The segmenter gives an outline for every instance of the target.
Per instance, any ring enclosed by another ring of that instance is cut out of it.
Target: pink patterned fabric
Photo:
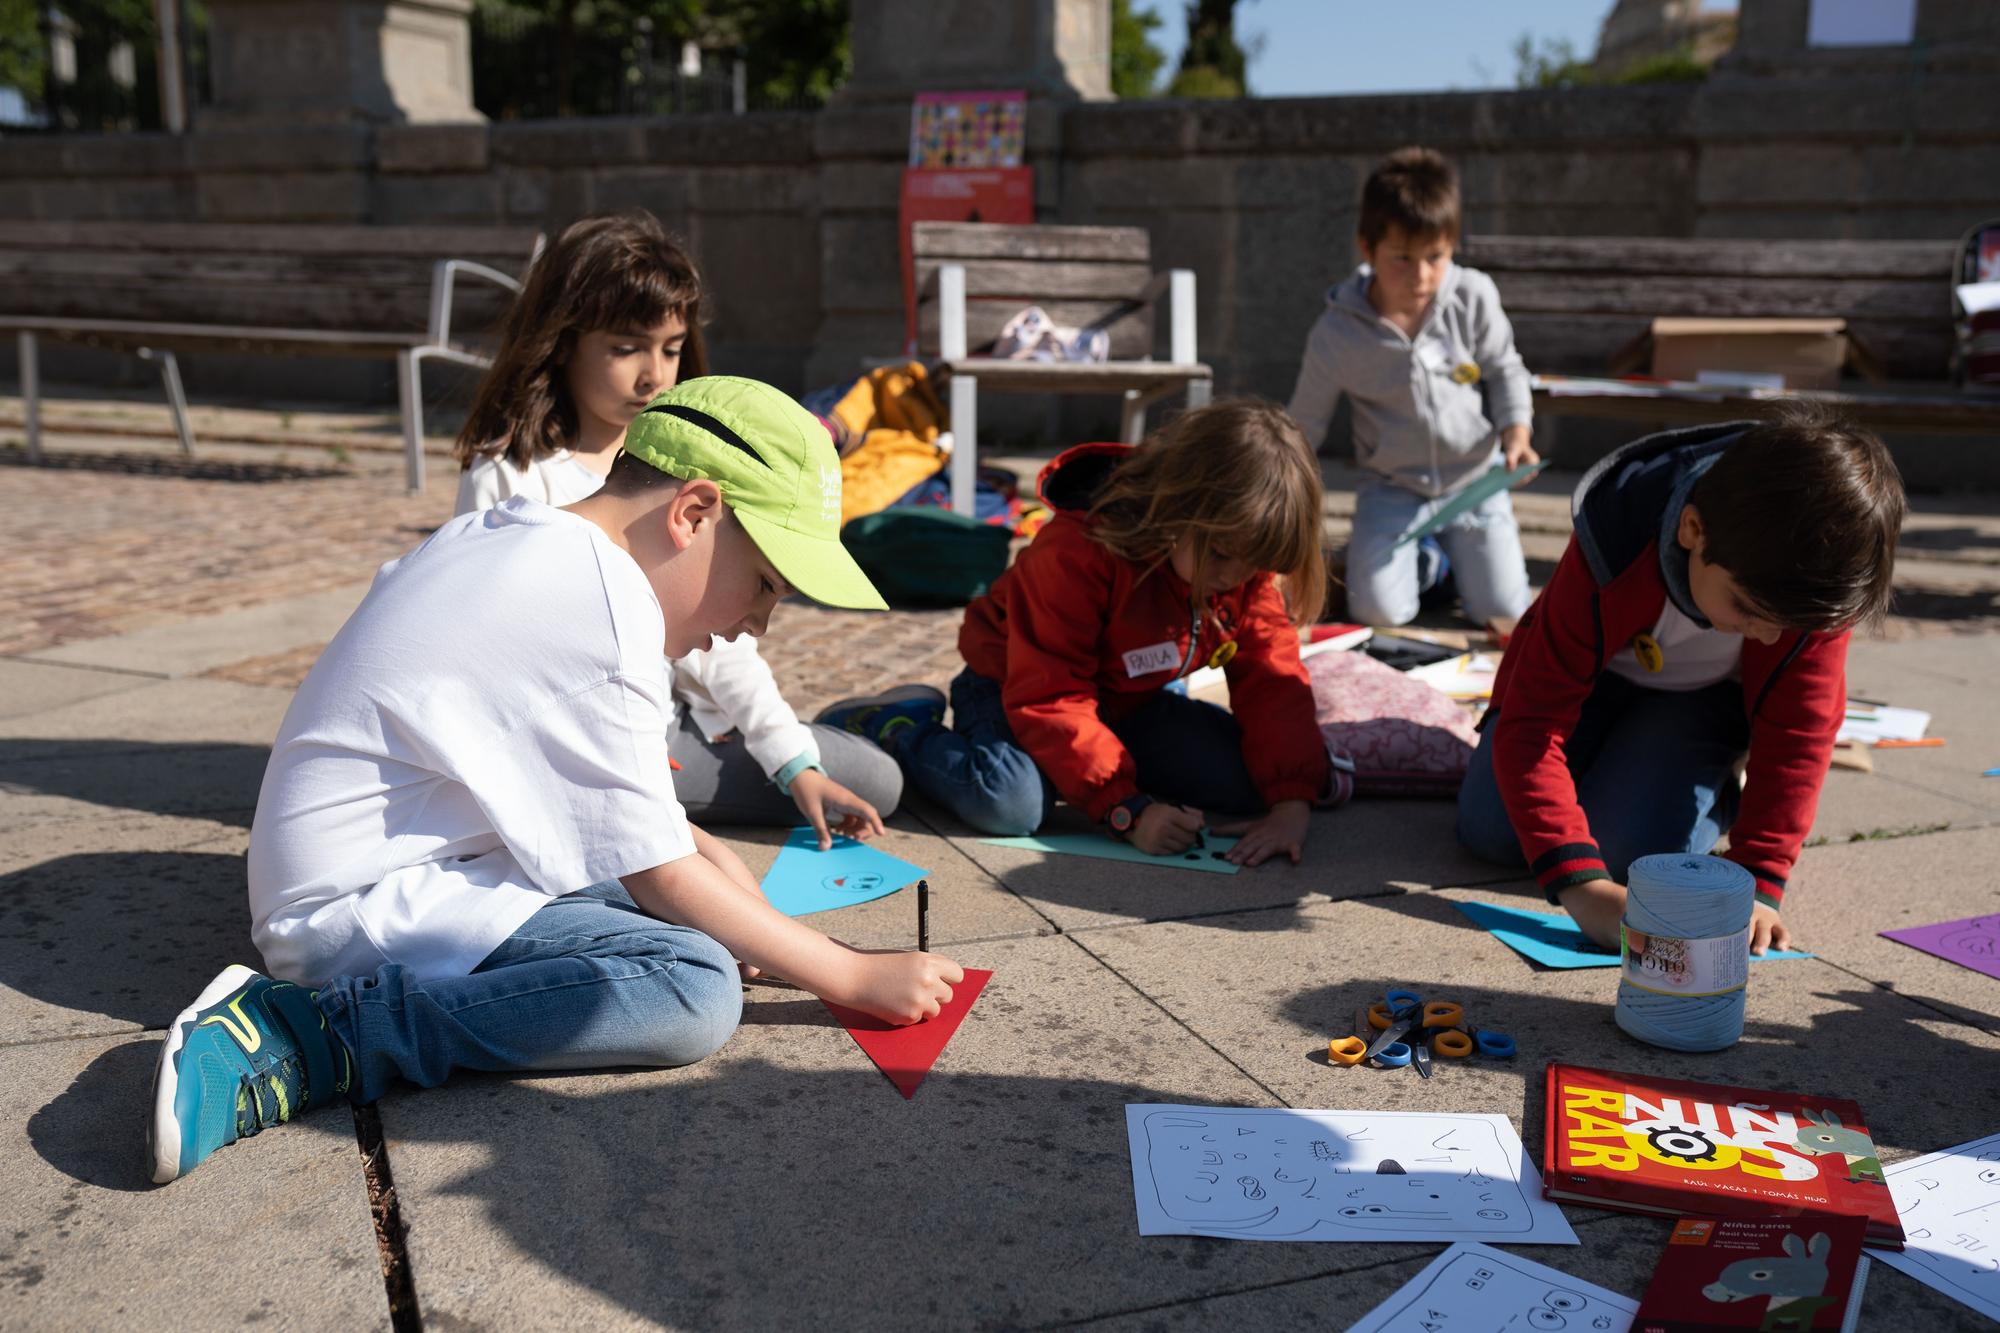
[[[1305,664],[1312,681],[1320,729],[1330,749],[1348,756],[1354,764],[1355,795],[1456,796],[1478,738],[1469,713],[1441,692],[1357,651],[1332,651],[1312,656]]]

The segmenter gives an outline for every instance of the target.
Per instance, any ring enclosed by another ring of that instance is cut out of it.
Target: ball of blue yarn
[[[1755,901],[1755,880],[1744,867],[1720,857],[1685,853],[1647,856],[1631,863],[1624,923],[1630,930],[1646,934],[1692,939],[1744,935],[1750,923]],[[1679,1051],[1714,1051],[1735,1044],[1743,1031],[1746,990],[1711,996],[1679,996],[1660,994],[1634,986],[1620,977],[1615,1020],[1624,1031],[1650,1044]]]

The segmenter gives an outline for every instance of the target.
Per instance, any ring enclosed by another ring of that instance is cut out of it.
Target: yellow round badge
[[[1661,646],[1650,634],[1640,633],[1633,638],[1631,644],[1635,657],[1648,673],[1659,673],[1664,667],[1664,655]]]
[[[1452,379],[1457,383],[1463,385],[1469,385],[1477,383],[1480,378],[1480,370],[1476,363],[1466,362],[1457,365],[1452,372]]]
[[[1238,644],[1234,639],[1223,642],[1215,649],[1208,660],[1207,665],[1213,668],[1220,668],[1226,666],[1238,653]]]

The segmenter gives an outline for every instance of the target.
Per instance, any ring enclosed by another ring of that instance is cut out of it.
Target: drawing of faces
[[[862,872],[828,876],[821,880],[822,888],[831,893],[861,896],[875,893],[880,890],[883,880],[882,874],[873,872]]]
[[[1371,1136],[1365,1116],[1335,1123],[1327,1118],[1222,1112],[1155,1112],[1147,1117],[1148,1163],[1160,1206],[1169,1217],[1223,1235],[1296,1236],[1324,1227],[1337,1231],[1488,1235],[1532,1229],[1528,1204],[1517,1183],[1480,1173],[1476,1164],[1503,1160],[1487,1126],[1468,1125],[1465,1145],[1436,1149],[1419,1142],[1390,1143],[1386,1127]],[[1478,1158],[1473,1136],[1484,1132],[1488,1153]]]

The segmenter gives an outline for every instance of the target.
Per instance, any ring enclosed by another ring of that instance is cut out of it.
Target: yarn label
[[[1746,988],[1748,976],[1750,927],[1741,932],[1725,936],[1702,938],[1679,938],[1657,934],[1646,936],[1643,952],[1631,948],[1633,931],[1621,932],[1621,968],[1623,979],[1630,985],[1653,993],[1684,997],[1718,996]]]

